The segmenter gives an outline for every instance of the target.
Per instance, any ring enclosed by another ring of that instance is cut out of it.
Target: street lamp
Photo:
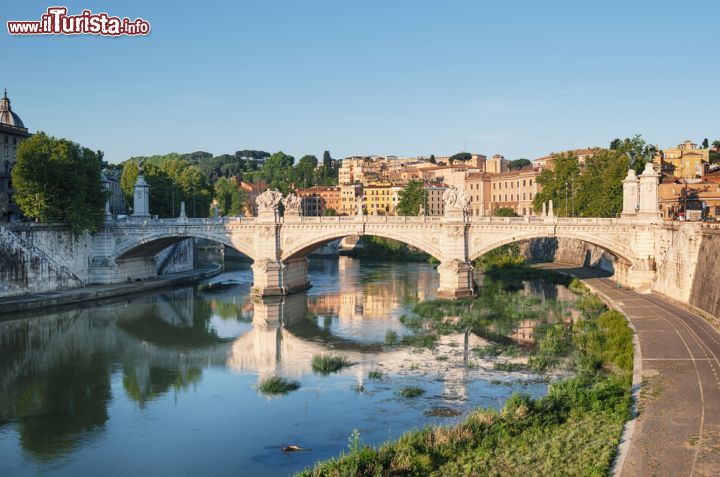
[[[196,218],[196,188],[193,184],[192,188],[193,194],[193,218]]]
[[[574,212],[575,198],[574,181],[574,177],[575,176],[571,177],[571,185],[572,191],[571,195],[572,205],[572,212],[571,216],[574,217]]]
[[[568,216],[568,182],[566,181],[566,185],[565,204],[565,216]]]

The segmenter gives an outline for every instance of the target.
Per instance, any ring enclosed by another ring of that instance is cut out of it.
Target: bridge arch
[[[582,233],[557,230],[553,232],[544,232],[540,230],[507,235],[501,238],[497,238],[471,247],[470,260],[475,260],[484,254],[501,246],[533,239],[546,238],[561,238],[578,240],[601,248],[625,262],[632,264],[635,260],[635,256],[631,249],[623,243],[605,238],[596,234],[591,235],[587,233]]]
[[[395,240],[416,248],[438,259],[443,258],[440,249],[429,240],[421,240],[408,233],[401,233],[400,231],[391,229],[386,230],[373,228],[371,231],[347,230],[341,231],[333,231],[322,233],[290,243],[283,247],[281,259],[284,261],[307,256],[311,251],[328,243],[334,240],[341,239],[351,236],[375,236]]]
[[[256,260],[256,253],[252,246],[248,243],[238,238],[231,237],[231,234],[225,235],[198,231],[180,233],[170,232],[160,232],[139,236],[132,236],[121,242],[115,247],[114,252],[110,259],[114,261],[133,258],[146,258],[155,255],[164,249],[183,240],[190,238],[196,238],[205,239],[222,244],[234,249],[247,256],[252,260]]]

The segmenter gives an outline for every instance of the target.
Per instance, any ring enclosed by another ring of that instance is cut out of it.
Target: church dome
[[[7,91],[5,90],[4,97],[0,101],[0,124],[5,125],[11,126],[19,128],[24,128],[24,125],[22,121],[19,116],[12,111],[10,103],[10,100],[7,95]]]

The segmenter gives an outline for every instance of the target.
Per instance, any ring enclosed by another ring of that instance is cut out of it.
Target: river
[[[379,444],[417,426],[455,423],[476,406],[499,407],[515,390],[538,396],[547,392],[547,380],[522,372],[503,372],[468,350],[488,344],[487,338],[515,341],[521,345],[531,342],[533,323],[522,323],[481,336],[444,335],[434,350],[382,345],[389,329],[400,338],[412,332],[399,318],[411,314],[414,304],[434,298],[439,278],[431,265],[419,263],[380,263],[341,257],[310,262],[311,290],[282,299],[259,299],[250,297],[251,275],[247,265],[210,280],[234,284],[218,290],[183,287],[87,305],[6,317],[0,323],[0,475],[102,475],[106,476],[147,475],[287,475],[346,450],[351,432],[357,428],[364,443]],[[328,376],[312,372],[312,356],[331,352],[342,355],[356,364]],[[271,398],[256,390],[261,380],[273,374],[299,381],[299,390]],[[562,300],[568,290],[554,284],[525,282],[515,293],[536,295],[541,300]],[[407,386],[421,387],[426,393],[413,399],[399,396],[398,390]],[[427,414],[436,407],[460,411],[458,416],[438,417]],[[305,451],[283,452],[287,445],[297,445]],[[368,379],[371,370],[382,371],[381,379]]]

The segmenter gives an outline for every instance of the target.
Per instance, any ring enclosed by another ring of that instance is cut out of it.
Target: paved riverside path
[[[622,476],[720,476],[720,333],[703,318],[654,294],[641,294],[625,289],[619,289],[612,279],[600,276],[597,271],[584,268],[574,268],[560,264],[542,264],[542,268],[551,268],[571,273],[617,304],[618,308],[627,316],[635,328],[639,339],[642,358],[642,383],[638,408],[639,412],[630,440],[625,461],[618,473]]]

